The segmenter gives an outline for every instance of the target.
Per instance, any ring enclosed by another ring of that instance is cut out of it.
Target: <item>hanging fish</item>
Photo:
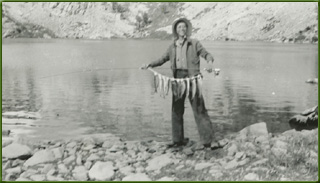
[[[167,79],[166,83],[167,81],[166,86],[166,92],[165,90],[166,93],[164,94],[168,95],[171,83],[171,79],[169,78],[167,78]]]
[[[187,78],[186,81],[186,98],[188,98],[190,90],[190,78]]]
[[[158,81],[158,76],[157,75],[159,74],[155,73],[154,74],[154,82],[155,92],[157,92],[158,84],[159,84]]]
[[[181,89],[180,93],[180,97],[178,98],[182,98],[185,92],[186,87],[185,80],[186,79],[181,79],[181,83],[179,84],[181,84],[181,88],[179,89]]]
[[[199,92],[199,94],[198,92],[200,98],[202,95],[202,79],[201,75],[198,75],[197,79],[198,77],[197,81],[197,85]]]
[[[176,79],[175,79],[170,83],[172,83],[172,87],[170,88],[172,88],[172,92],[173,94],[176,98],[177,100],[178,92],[178,84]]]
[[[162,76],[163,75],[159,74],[159,89],[160,97],[162,95],[163,87],[163,81]]]
[[[191,86],[192,88],[192,95],[191,99],[195,98],[194,97],[196,92],[196,87],[197,89],[196,84],[196,79],[197,78],[193,77],[191,82],[192,82]]]

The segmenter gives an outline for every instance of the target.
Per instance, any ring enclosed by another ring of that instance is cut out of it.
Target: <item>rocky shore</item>
[[[2,140],[2,174],[3,180],[10,181],[63,181],[67,180],[90,181],[206,181],[262,181],[282,181],[303,180],[314,181],[318,180],[318,129],[297,131],[290,130],[280,134],[272,134],[267,131],[266,123],[262,122],[249,126],[237,133],[229,136],[219,141],[220,148],[214,149],[197,149],[197,143],[190,141],[186,146],[179,148],[167,148],[165,142],[149,141],[127,141],[110,134],[103,134],[89,135],[67,140],[42,141],[38,142],[28,142],[24,140]]]

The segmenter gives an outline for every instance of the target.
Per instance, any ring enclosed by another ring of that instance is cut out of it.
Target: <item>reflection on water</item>
[[[169,140],[171,136],[171,93],[164,99],[154,92],[152,74],[148,71],[142,71],[137,68],[143,63],[147,63],[161,56],[171,41],[151,41],[123,40],[101,41],[61,40],[25,40],[4,40],[3,48],[2,89],[2,111],[24,111],[39,112],[42,117],[34,128],[36,138],[60,138],[79,135],[81,133],[92,133],[109,132],[118,134],[128,139],[148,139]],[[267,123],[270,132],[281,132],[289,129],[288,119],[293,115],[318,104],[318,85],[310,85],[303,83],[309,78],[314,78],[318,76],[318,58],[317,45],[293,45],[270,43],[205,42],[202,43],[215,57],[215,67],[220,68],[221,72],[217,78],[210,74],[204,73],[204,86],[203,93],[208,111],[216,131],[225,134],[238,131],[248,125],[263,121]],[[187,101],[185,106],[186,110],[184,115],[186,136],[198,140],[198,135],[190,105]],[[171,76],[170,65],[167,63],[157,70],[165,75]],[[207,63],[203,61],[201,67],[205,68]]]

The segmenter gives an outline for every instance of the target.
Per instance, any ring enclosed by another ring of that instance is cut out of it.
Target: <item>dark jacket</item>
[[[209,63],[209,61],[213,61],[213,58],[211,54],[206,51],[206,50],[198,40],[187,38],[187,59],[188,73],[190,77],[196,75],[200,73],[200,56],[207,60]],[[174,72],[176,69],[176,46],[174,41],[169,47],[166,52],[162,57],[157,60],[156,60],[149,64],[150,67],[155,67],[160,66],[166,62],[169,61],[171,62],[171,68]]]
[[[211,61],[213,62],[213,58],[211,54],[206,51],[206,50],[201,44],[198,40],[190,39],[190,38],[192,31],[192,25],[190,21],[184,18],[180,18],[175,21],[174,22],[172,26],[172,30],[174,38],[173,42],[169,47],[166,52],[160,59],[156,60],[149,64],[150,67],[156,67],[161,65],[170,60],[171,64],[172,71],[175,72],[176,70],[176,45],[175,43],[178,38],[178,33],[177,35],[176,28],[177,24],[181,22],[185,22],[187,26],[187,32],[186,36],[187,36],[186,40],[187,46],[187,56],[186,54],[187,59],[188,73],[189,77],[196,75],[200,73],[200,56],[207,60],[208,62]]]

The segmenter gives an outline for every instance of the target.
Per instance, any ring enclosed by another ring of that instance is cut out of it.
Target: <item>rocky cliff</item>
[[[318,6],[317,2],[117,2],[8,2],[2,2],[2,38],[28,37],[53,38],[79,38],[92,39],[115,38],[170,38],[172,21],[179,17],[187,17],[193,24],[193,37],[202,40],[256,40],[286,42],[318,42]]]

